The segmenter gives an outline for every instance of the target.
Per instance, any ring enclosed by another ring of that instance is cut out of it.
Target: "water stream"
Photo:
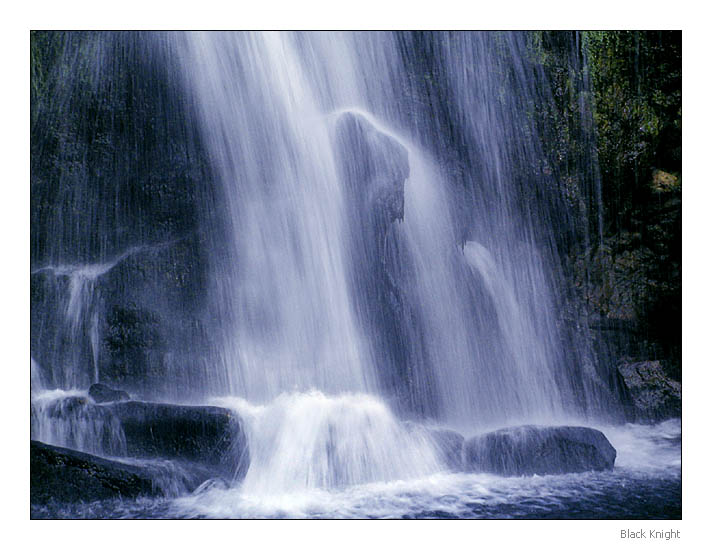
[[[215,186],[210,199],[195,198],[206,276],[188,293],[201,304],[205,352],[173,372],[171,360],[189,352],[166,338],[158,364],[142,347],[127,358],[148,357],[162,368],[161,387],[139,386],[168,401],[176,395],[193,404],[216,404],[236,411],[246,428],[252,462],[245,479],[231,486],[210,484],[182,499],[88,511],[86,515],[207,517],[535,517],[544,510],[569,510],[582,494],[605,494],[581,512],[615,517],[615,508],[603,504],[625,480],[641,488],[658,471],[674,492],[679,484],[674,447],[666,439],[642,450],[638,443],[656,441],[649,427],[610,427],[621,418],[621,399],[597,369],[586,369],[588,348],[577,344],[580,334],[561,324],[564,303],[556,236],[562,230],[550,177],[539,169],[543,152],[530,114],[548,84],[528,65],[522,33],[403,33],[151,33],[134,40],[159,63],[170,63],[169,86],[181,100],[168,108],[196,122],[196,138],[204,149]],[[96,290],[109,270],[157,239],[147,239],[106,260],[105,252],[92,263],[37,267],[33,272],[65,281],[67,288],[48,307],[63,308],[62,349],[85,349],[80,354],[51,355],[59,364],[32,364],[32,385],[50,390],[33,399],[36,421],[33,438],[108,456],[121,456],[122,440],[115,426],[56,407],[65,398],[85,399],[88,383],[104,380],[107,338],[130,338],[127,332],[110,332]],[[424,425],[447,426],[469,435],[497,427],[524,423],[565,424],[601,425],[622,454],[614,472],[524,480],[451,473]],[[148,290],[131,294],[131,301],[164,313]],[[672,448],[660,466],[648,464],[662,448]],[[125,35],[106,35],[95,40],[123,43]]]

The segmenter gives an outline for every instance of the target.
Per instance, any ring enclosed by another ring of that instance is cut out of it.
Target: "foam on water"
[[[436,448],[423,430],[411,429],[401,423],[381,400],[368,394],[345,394],[329,396],[317,391],[283,394],[267,404],[254,406],[239,398],[228,398],[216,402],[237,411],[246,424],[251,464],[244,481],[240,483],[239,492],[243,494],[290,494],[312,489],[341,487],[380,481],[417,478],[443,469]]]
[[[680,514],[680,424],[675,420],[654,426],[629,425],[622,427],[603,427],[607,435],[620,446],[615,468],[611,471],[574,474],[506,478],[488,474],[450,473],[438,472],[407,480],[397,479],[342,487],[322,488],[313,487],[294,492],[256,493],[239,487],[208,487],[189,496],[178,498],[168,505],[167,515],[179,517],[302,518],[391,518],[414,517],[552,517],[652,517],[664,513]]]
[[[680,448],[682,428],[681,419],[677,418],[651,425],[627,424],[623,426],[608,426],[600,428],[617,451],[616,467],[653,475],[657,472],[679,471],[681,464],[681,452]]]

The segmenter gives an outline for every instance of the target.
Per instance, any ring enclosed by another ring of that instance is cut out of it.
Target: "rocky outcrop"
[[[636,421],[641,422],[657,422],[668,418],[681,416],[681,384],[668,376],[665,372],[660,361],[645,361],[643,362],[625,362],[620,364],[618,369],[631,395],[634,404]]]
[[[197,476],[196,481],[200,483],[211,477],[221,477],[228,480],[239,479],[244,476],[249,465],[249,454],[246,437],[240,419],[228,409],[205,406],[189,406],[132,401],[120,401],[97,405],[87,398],[73,396],[58,399],[48,403],[35,403],[31,409],[31,437],[60,445],[86,450],[93,453],[124,458],[169,460],[180,463]]]
[[[128,393],[122,390],[117,390],[100,383],[95,383],[89,389],[89,396],[97,403],[102,403],[120,401],[127,401],[131,399]]]
[[[368,115],[349,110],[336,117],[332,133],[337,165],[344,193],[348,248],[350,285],[357,317],[365,333],[371,335],[371,346],[376,355],[381,383],[386,392],[393,396],[398,409],[417,416],[431,416],[435,414],[437,400],[433,385],[417,382],[428,377],[415,377],[412,370],[418,365],[423,368],[422,329],[414,320],[416,316],[415,307],[406,297],[401,286],[404,279],[401,271],[411,269],[404,258],[393,249],[397,242],[392,237],[396,223],[405,217],[405,186],[411,170],[408,150],[398,138],[382,127]]]
[[[155,487],[150,478],[144,474],[140,468],[77,451],[45,444],[31,440],[30,449],[30,496],[32,505],[46,504],[51,501],[64,502],[90,502],[117,497],[128,498],[162,494],[161,488]]]
[[[603,433],[592,428],[563,426],[557,427],[523,426],[503,429],[477,436],[467,441],[464,448],[465,468],[470,471],[491,473],[506,476],[559,474],[612,469],[616,458],[616,452]]]
[[[352,202],[363,203],[364,213],[385,219],[389,222],[404,218],[404,185],[410,171],[407,149],[394,138],[380,131],[362,115],[354,112],[346,112],[339,117],[336,124],[336,142],[340,160],[341,173]]]

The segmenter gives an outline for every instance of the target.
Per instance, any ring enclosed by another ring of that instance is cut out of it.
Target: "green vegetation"
[[[681,33],[674,31],[588,31],[583,33],[543,32],[531,33],[531,49],[535,59],[548,74],[553,85],[551,109],[539,116],[548,117],[549,157],[558,170],[566,197],[573,206],[578,206],[589,237],[577,241],[588,245],[569,249],[572,276],[593,316],[629,322],[634,330],[640,355],[666,359],[672,373],[679,376],[681,333]],[[592,165],[585,165],[586,153],[591,150],[597,152]],[[587,129],[588,108],[591,125]]]

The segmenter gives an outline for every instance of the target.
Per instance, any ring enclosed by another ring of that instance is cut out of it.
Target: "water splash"
[[[218,401],[221,405],[233,407],[246,422],[251,463],[245,479],[239,486],[240,493],[273,495],[298,492],[318,488],[327,489],[394,479],[408,479],[421,477],[444,469],[435,447],[425,431],[407,427],[398,420],[382,401],[373,396],[364,394],[345,394],[329,396],[317,391],[306,393],[293,393],[281,395],[267,405],[255,406],[242,399],[225,399]]]

